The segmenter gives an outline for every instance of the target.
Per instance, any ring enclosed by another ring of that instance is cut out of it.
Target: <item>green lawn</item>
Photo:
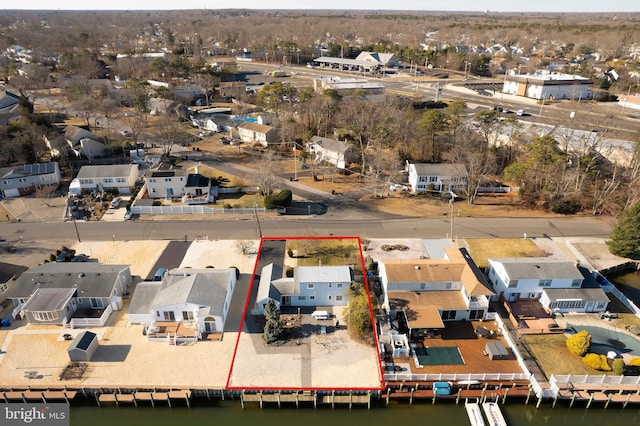
[[[613,374],[610,372],[606,372],[594,370],[583,364],[582,358],[569,353],[565,343],[566,337],[561,334],[549,334],[545,335],[525,335],[523,339],[527,347],[548,379],[552,374],[559,375],[566,375],[570,374],[581,375],[589,374],[592,375]]]
[[[516,239],[467,239],[470,253],[477,265],[481,268],[488,267],[487,260],[489,258],[529,257],[544,256],[545,254],[534,242],[529,239],[520,238]]]

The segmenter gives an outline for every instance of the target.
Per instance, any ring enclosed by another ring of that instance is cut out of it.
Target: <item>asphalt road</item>
[[[260,228],[254,215],[239,219],[228,219],[205,221],[144,221],[112,222],[76,222],[80,240],[115,240],[195,240],[198,236],[213,239],[259,239],[261,230],[263,236],[268,237],[342,235],[369,238],[447,238],[450,230],[449,218],[426,219],[418,218],[383,219],[351,219],[316,217],[296,218],[284,217],[259,219]],[[454,220],[454,237],[459,238],[509,238],[528,237],[575,237],[608,238],[612,225],[604,220],[549,218],[456,218]],[[11,242],[22,237],[27,241],[77,240],[73,222],[59,223],[32,222],[28,223],[0,223],[0,238]]]

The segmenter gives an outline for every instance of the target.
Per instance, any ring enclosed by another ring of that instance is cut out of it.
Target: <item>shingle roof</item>
[[[441,163],[412,163],[412,164],[416,171],[417,175],[422,176],[451,176],[462,177],[467,176],[467,172],[466,168],[463,164]]]
[[[332,283],[351,282],[352,278],[351,269],[349,266],[299,266],[295,268],[294,276],[297,282],[308,283]]]
[[[127,177],[131,174],[132,168],[137,167],[137,166],[130,164],[124,165],[88,165],[81,168],[76,177],[79,179],[94,178],[117,177]]]
[[[211,180],[207,177],[197,173],[187,175],[187,180],[185,188],[193,187],[200,188],[205,187],[209,187]]]
[[[336,140],[328,138],[325,138],[317,136],[313,136],[309,144],[315,144],[321,146],[323,149],[334,152],[343,153],[347,150],[347,144],[343,141]]]
[[[502,264],[510,279],[582,279],[584,278],[573,262],[567,262],[551,261],[545,258],[535,257],[528,258],[523,257],[521,258],[511,258],[489,259],[490,262],[494,262]]]

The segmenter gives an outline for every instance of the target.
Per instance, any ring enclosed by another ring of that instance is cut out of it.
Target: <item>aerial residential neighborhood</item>
[[[516,14],[503,14],[502,34],[487,38],[488,13],[471,13],[460,23],[456,14],[404,16],[354,13],[351,33],[333,16],[204,10],[154,14],[103,12],[99,29],[90,15],[19,11],[0,17],[0,252],[0,402],[180,405],[207,400],[295,406],[386,406],[393,402],[465,403],[472,426],[477,403],[494,412],[508,401],[635,407],[640,403],[640,246],[639,54],[637,42],[624,34],[638,16],[589,16],[593,26],[566,14],[556,17],[567,32],[543,31],[545,16],[532,13],[526,23]],[[257,24],[279,36],[276,41],[229,30]],[[215,17],[221,25],[214,31],[208,22]],[[198,26],[195,36],[183,22]]]

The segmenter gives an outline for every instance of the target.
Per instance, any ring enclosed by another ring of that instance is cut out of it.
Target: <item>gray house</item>
[[[129,265],[104,265],[92,262],[82,263],[61,263],[51,262],[28,270],[23,273],[8,292],[8,297],[13,303],[13,317],[26,318],[30,324],[49,324],[64,325],[68,324],[72,327],[101,326],[105,324],[113,310],[121,310],[122,299],[132,280]]]
[[[88,165],[81,168],[76,177],[70,184],[69,189],[69,193],[79,195],[84,191],[112,191],[117,190],[118,194],[127,195],[131,193],[138,179],[138,166],[134,164],[127,164],[125,165]]]
[[[0,168],[0,194],[3,198],[24,196],[41,190],[49,193],[58,188],[61,180],[61,173],[57,162],[41,163],[2,168]]]
[[[99,137],[92,132],[76,126],[70,125],[65,128],[64,137],[73,151],[74,151],[79,158],[83,154],[87,159],[92,160],[98,157],[105,155],[105,145],[101,142]]]
[[[343,306],[347,304],[347,299],[345,292],[350,286],[353,279],[353,269],[349,266],[301,266],[295,267],[293,277],[283,277],[278,272],[282,270],[273,264],[269,264],[263,268],[261,273],[255,305],[252,310],[253,315],[263,315],[267,304],[271,299],[280,308],[287,306],[306,307],[329,306]]]

